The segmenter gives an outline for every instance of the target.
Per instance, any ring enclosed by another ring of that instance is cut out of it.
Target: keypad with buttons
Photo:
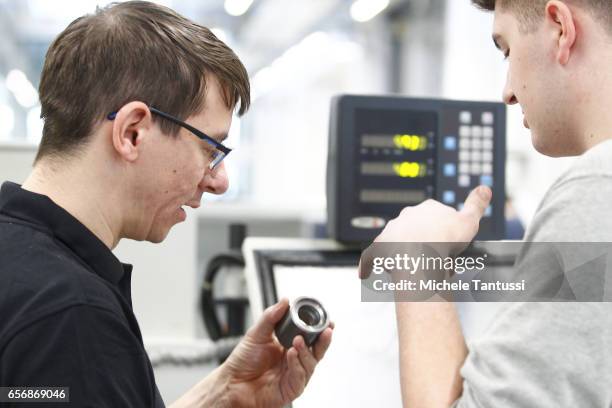
[[[442,191],[442,201],[448,204],[453,204],[458,208],[471,189],[481,184],[493,187],[494,183],[494,176],[493,160],[494,156],[495,116],[493,112],[475,112],[464,110],[458,112],[457,125],[454,132],[448,128],[449,133],[455,133],[445,137],[443,143],[445,150],[455,152],[457,164],[449,163],[442,163],[442,170],[445,177],[456,178],[455,191],[451,198],[451,188]],[[449,160],[453,156],[447,156]],[[445,187],[451,187],[450,183]]]
[[[443,202],[446,204],[454,204],[456,199],[456,195],[454,191],[450,190],[446,190],[448,191],[444,191],[443,196]]]
[[[448,163],[444,165],[444,169],[443,171],[444,175],[448,177],[452,177],[456,176],[456,165],[453,163]]]
[[[472,121],[472,113],[469,111],[461,111],[459,115],[459,122],[463,124],[470,124]]]
[[[447,136],[444,140],[444,148],[447,150],[456,150],[457,148],[457,141],[456,137],[452,136]]]

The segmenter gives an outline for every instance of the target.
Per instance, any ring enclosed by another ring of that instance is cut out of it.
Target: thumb
[[[481,185],[472,191],[467,197],[461,213],[475,222],[478,223],[484,214],[492,198],[492,192],[489,187]]]
[[[277,303],[267,308],[263,313],[259,320],[249,331],[249,335],[257,342],[265,342],[269,340],[274,330],[277,323],[282,319],[289,307],[289,303],[288,299],[284,298]]]

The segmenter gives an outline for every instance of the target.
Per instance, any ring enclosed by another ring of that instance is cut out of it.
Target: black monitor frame
[[[274,304],[279,300],[276,288],[276,284],[274,274],[274,269],[276,265],[295,266],[313,266],[326,267],[349,266],[357,267],[361,255],[361,251],[357,249],[331,250],[303,249],[290,249],[288,250],[254,250],[253,253],[256,265],[256,268],[261,285],[262,300],[264,309]]]

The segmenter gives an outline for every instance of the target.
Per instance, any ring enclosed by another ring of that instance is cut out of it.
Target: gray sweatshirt
[[[612,303],[593,302],[555,303],[507,303],[485,333],[468,345],[469,353],[461,372],[464,382],[463,396],[452,406],[458,408],[537,407],[612,408]],[[573,166],[555,182],[543,199],[524,240],[530,242],[612,242],[612,139],[594,147],[577,159]],[[543,271],[542,265],[533,265],[528,256],[518,259],[517,268],[524,270]]]

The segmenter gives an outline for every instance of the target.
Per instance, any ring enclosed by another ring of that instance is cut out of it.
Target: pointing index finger
[[[477,223],[481,219],[490,203],[492,196],[492,192],[490,188],[486,186],[481,185],[475,189],[470,193],[466,199],[464,206],[460,212],[467,216],[474,219]]]

